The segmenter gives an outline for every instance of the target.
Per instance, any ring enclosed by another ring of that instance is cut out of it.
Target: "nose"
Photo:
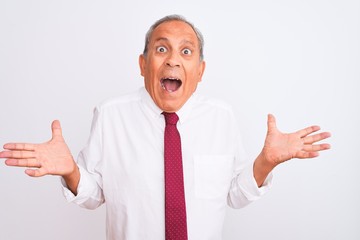
[[[178,54],[174,53],[170,54],[168,58],[166,60],[166,65],[170,67],[180,67],[180,60]]]

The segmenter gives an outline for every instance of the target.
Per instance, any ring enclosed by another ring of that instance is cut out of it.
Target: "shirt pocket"
[[[226,198],[229,190],[230,185],[233,172],[233,168],[234,158],[232,155],[198,155],[194,157],[194,178],[195,196],[198,198],[212,199],[219,198]]]

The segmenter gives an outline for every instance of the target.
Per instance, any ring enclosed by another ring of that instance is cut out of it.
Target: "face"
[[[146,89],[158,107],[164,111],[169,112],[177,112],[189,98],[197,88],[197,85],[201,80],[205,67],[205,62],[200,60],[200,48],[198,40],[194,31],[189,25],[181,21],[169,21],[161,24],[154,30],[151,36],[146,56],[140,54],[139,61],[141,72],[144,79]]]

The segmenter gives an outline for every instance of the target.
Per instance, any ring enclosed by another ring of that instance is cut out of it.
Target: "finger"
[[[0,152],[0,158],[14,158],[21,159],[30,158],[34,158],[35,156],[35,152],[31,151],[2,151],[4,152]]]
[[[40,177],[45,175],[48,173],[42,168],[38,168],[40,169],[26,169],[25,172],[28,176],[35,177]]]
[[[304,145],[303,150],[307,152],[315,152],[320,151],[327,150],[331,148],[330,144],[319,144],[317,145]]]
[[[22,150],[31,151],[35,150],[35,144],[23,143],[8,143],[4,145],[3,148],[9,150]]]
[[[295,158],[303,159],[310,158],[314,158],[319,156],[319,153],[317,152],[300,152],[296,154]]]
[[[275,129],[277,128],[276,124],[276,120],[274,116],[275,115],[269,114],[268,115],[267,124],[268,130]]]
[[[317,135],[308,136],[304,138],[303,139],[304,144],[311,144],[325,139],[331,137],[331,134],[328,132],[322,132],[324,133],[315,134]]]
[[[5,163],[7,166],[24,167],[41,167],[41,163],[36,159],[35,158],[23,159],[16,159],[10,158],[5,161]]]
[[[321,129],[320,128],[319,126],[311,126],[309,127],[308,127],[304,129],[300,130],[296,132],[300,137],[304,137]]]
[[[62,131],[60,123],[58,120],[54,120],[52,123],[51,127],[52,129],[52,137],[54,138],[60,136],[62,136]]]

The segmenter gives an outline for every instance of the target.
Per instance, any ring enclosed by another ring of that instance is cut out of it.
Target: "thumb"
[[[62,136],[62,131],[60,123],[58,120],[54,120],[52,123],[51,127],[52,129],[52,138],[54,139],[56,137]]]
[[[276,122],[276,120],[274,116],[275,115],[269,114],[268,115],[267,123],[268,131],[273,131],[271,130],[277,129]]]

